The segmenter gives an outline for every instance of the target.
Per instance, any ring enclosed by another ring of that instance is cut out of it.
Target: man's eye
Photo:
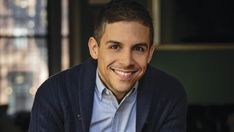
[[[144,52],[146,50],[142,47],[135,47],[135,50],[140,52]]]
[[[120,47],[117,45],[111,45],[110,48],[113,49],[118,49]]]

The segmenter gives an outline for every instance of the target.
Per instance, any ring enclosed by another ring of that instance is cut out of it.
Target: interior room
[[[234,132],[234,49],[234,14],[233,1],[229,0],[224,0],[220,1],[214,0],[134,0],[146,7],[152,16],[154,25],[156,50],[151,61],[151,65],[169,73],[179,79],[184,86],[187,96],[188,101],[187,124],[187,132]],[[0,132],[27,132],[30,119],[30,113],[35,95],[38,88],[46,79],[55,74],[81,63],[90,57],[87,44],[89,38],[93,33],[95,17],[100,8],[111,0],[1,0],[0,3]]]

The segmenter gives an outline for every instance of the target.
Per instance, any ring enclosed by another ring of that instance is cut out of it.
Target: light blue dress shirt
[[[106,88],[104,84],[102,82],[99,77],[98,73],[97,71],[96,78],[96,85],[94,95],[94,99],[92,116],[90,128],[90,132],[135,132],[136,130],[136,101],[138,82],[137,82],[129,93],[123,99],[119,104],[116,98],[110,90]]]

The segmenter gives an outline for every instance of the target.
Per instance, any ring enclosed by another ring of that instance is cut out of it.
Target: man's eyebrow
[[[138,42],[140,43],[136,43],[135,42],[134,47],[137,46],[142,46],[148,48],[149,46],[147,43],[143,42]],[[106,42],[106,45],[111,44],[117,44],[121,45],[122,43],[118,41],[112,40],[110,40]]]
[[[120,44],[122,43],[117,41],[111,40],[110,40],[105,43],[107,44]]]
[[[142,42],[143,43],[136,43],[135,46],[143,46],[147,48],[150,46],[146,43]]]

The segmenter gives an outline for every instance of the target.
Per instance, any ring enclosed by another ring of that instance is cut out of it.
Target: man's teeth
[[[124,72],[116,70],[115,69],[116,73],[117,73],[121,75],[122,76],[130,76],[131,74],[131,72]]]
[[[121,79],[126,80],[130,79],[133,74],[133,71],[126,71],[114,70],[114,71]]]

